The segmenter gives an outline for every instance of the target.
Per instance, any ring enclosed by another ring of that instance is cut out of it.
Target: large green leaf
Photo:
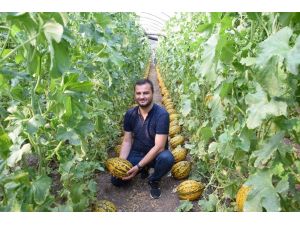
[[[94,17],[95,17],[98,24],[104,29],[107,28],[105,27],[111,23],[111,19],[109,14],[107,13],[103,13],[104,12],[100,13],[94,13]]]
[[[204,50],[203,51],[201,58],[202,58],[202,61],[199,73],[200,71],[201,76],[206,77],[207,80],[209,81],[213,81],[216,79],[215,62],[216,49],[219,39],[219,35],[217,34],[213,34],[203,45]]]
[[[54,78],[56,78],[63,74],[63,73],[69,69],[70,65],[69,47],[70,47],[68,42],[62,39],[60,43],[52,42],[50,49],[51,62],[50,69],[50,75]]]
[[[62,39],[63,33],[64,30],[62,25],[54,21],[48,21],[44,26],[44,32],[49,44],[50,50],[50,56],[51,60],[50,69],[50,75],[53,77],[58,77],[63,74],[66,70],[68,70],[70,65],[70,61],[68,53],[68,49],[69,45],[68,42]]]
[[[209,102],[208,106],[211,110],[210,114],[213,126],[213,128],[212,126],[213,133],[216,129],[220,124],[220,123],[226,119],[226,116],[224,111],[224,107],[222,104],[220,96],[216,95],[214,95],[212,100]]]
[[[87,119],[88,118],[85,118],[83,119],[78,123],[74,129],[75,129],[77,133],[81,135],[83,137],[87,136],[89,133],[93,131],[95,127],[92,121]]]
[[[198,204],[200,205],[202,211],[210,212],[215,211],[216,211],[216,206],[218,202],[218,198],[215,194],[211,194],[208,196],[208,200],[202,199],[203,200],[199,200]]]
[[[62,25],[54,21],[48,21],[44,26],[44,33],[46,37],[50,47],[50,59],[51,57],[50,73],[52,77],[57,77],[61,75],[61,74],[69,69],[70,63],[70,58],[68,52],[69,43],[63,39],[63,35],[64,29]]]
[[[49,192],[51,185],[52,181],[51,178],[45,175],[39,177],[34,181],[32,183],[32,187],[34,199],[35,202],[40,205],[44,203],[46,199],[49,194]]]
[[[32,117],[32,118],[28,120],[26,129],[28,133],[32,135],[32,134],[36,133],[39,128],[45,124],[45,120],[44,119],[40,114],[37,114]]]
[[[81,143],[80,137],[75,130],[71,128],[59,127],[58,129],[57,136],[57,140],[61,141],[66,141],[68,140],[70,144],[75,145],[80,145]]]
[[[276,33],[270,36],[264,41],[259,45],[261,49],[261,53],[258,55],[256,64],[260,66],[265,66],[268,62],[273,56],[278,56],[282,59],[285,58],[290,48],[289,45],[289,40],[292,35],[293,32],[291,28],[287,27],[286,27],[280,30]]]
[[[237,144],[236,142],[237,147],[241,148],[242,150],[248,152],[250,149],[251,140],[253,137],[253,132],[246,127],[244,127],[238,138]]]
[[[286,80],[287,80],[287,76],[286,72],[281,69],[283,67],[282,62],[279,62],[278,59],[273,57],[273,58],[269,60],[268,64],[265,65],[262,69],[257,71],[254,75],[255,76],[257,81],[271,97],[276,97],[284,95],[288,90],[288,86]]]
[[[244,211],[256,212],[263,211],[264,208],[267,211],[273,211],[277,212],[281,210],[280,204],[280,200],[276,190],[273,185],[272,182],[272,177],[273,175],[271,170],[263,170],[257,172],[249,177],[247,181],[246,180],[245,185],[250,187],[251,188],[244,206]]]
[[[192,210],[193,206],[193,204],[189,201],[185,200],[181,200],[180,203],[180,204],[176,209],[177,212],[187,212]]]
[[[297,38],[294,46],[292,49],[289,45],[289,41],[293,33],[292,29],[289,27],[284,27],[276,33],[272,35],[260,44],[262,50],[260,54],[258,55],[256,63],[260,66],[267,66],[268,61],[274,56],[278,56],[282,62],[285,58],[287,65],[287,70],[296,76],[298,73],[298,67],[300,63],[300,37]]]
[[[263,90],[260,85],[257,84],[256,89],[256,93],[252,94],[247,94],[245,98],[245,103],[249,106],[246,112],[247,112],[247,126],[249,129],[253,129],[260,126],[262,124],[263,120],[267,118],[267,116],[275,116],[286,115],[287,113],[287,104],[284,102],[278,101],[274,101],[276,100],[272,99],[269,102],[266,94]]]
[[[184,96],[182,100],[182,109],[181,107],[180,111],[185,118],[189,113],[190,113],[192,109],[191,104],[191,100],[187,97],[189,96]]]
[[[76,82],[68,83],[65,88],[67,90],[81,92],[85,92],[87,93],[91,91],[93,87],[93,83],[89,81],[78,81]]]
[[[284,137],[284,132],[280,132],[269,139],[271,140],[266,141],[262,147],[262,148],[252,153],[252,157],[253,157],[257,158],[254,163],[255,168],[256,167],[260,167],[261,168],[265,166],[266,164],[274,154],[274,153],[277,149],[279,145],[282,141]]]
[[[228,36],[226,35],[222,35],[218,43],[217,49],[216,49],[220,56],[219,56],[221,60],[225,63],[231,63],[233,60],[235,52],[235,50],[234,46],[235,42],[232,40],[228,40]]]
[[[293,48],[288,52],[287,57],[287,70],[293,74],[296,75],[298,75],[298,69],[300,62],[300,36],[298,36],[296,40],[296,42]]]

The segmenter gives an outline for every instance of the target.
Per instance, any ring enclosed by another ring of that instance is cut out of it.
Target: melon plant
[[[193,175],[209,182],[206,190],[210,191],[199,203],[202,210],[236,211],[236,194],[240,186],[245,183],[250,185],[253,192],[247,199],[247,211],[298,211],[300,207],[300,202],[298,194],[297,177],[299,173],[300,160],[298,147],[300,143],[299,96],[300,91],[299,68],[299,61],[296,56],[299,52],[300,37],[299,30],[299,13],[271,12],[237,13],[218,12],[214,13],[181,13],[169,20],[165,27],[166,38],[160,39],[156,55],[158,68],[161,77],[170,96],[177,96],[172,99],[180,118],[180,123],[188,140],[185,146],[188,150],[194,165]]]

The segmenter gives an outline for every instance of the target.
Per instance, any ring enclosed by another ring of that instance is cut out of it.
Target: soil
[[[98,174],[96,179],[99,187],[97,198],[99,200],[103,199],[111,201],[116,205],[119,212],[174,212],[179,205],[179,200],[174,190],[181,181],[176,180],[169,174],[162,178],[161,183],[160,181],[161,197],[158,199],[152,199],[150,196],[150,188],[147,183],[147,179],[141,179],[140,175],[137,175],[129,184],[124,187],[116,187],[110,183],[110,174],[107,172],[105,172]],[[160,105],[162,105],[161,101],[162,99],[156,73],[155,66],[152,62],[151,64],[148,78],[153,82],[154,86],[154,102]],[[151,169],[150,173],[154,171]]]

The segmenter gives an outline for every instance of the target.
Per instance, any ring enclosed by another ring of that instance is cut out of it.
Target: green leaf
[[[65,99],[64,103],[65,109],[64,117],[67,118],[67,119],[71,117],[73,113],[72,106],[72,100],[71,96],[67,96],[63,99]]]
[[[39,114],[37,114],[32,117],[32,118],[28,120],[27,125],[27,129],[26,129],[28,133],[32,135],[32,134],[36,133],[38,129],[42,126],[44,126],[45,122],[44,118]]]
[[[262,148],[252,153],[252,157],[257,157],[257,158],[254,163],[254,166],[257,167],[264,167],[265,165],[270,159],[273,155],[274,153],[277,149],[279,145],[282,141],[284,137],[284,132],[279,132],[271,138],[266,142],[264,144]]]
[[[89,81],[82,81],[80,82],[73,82],[69,84],[67,84],[65,89],[67,90],[80,92],[84,92],[88,93],[92,90],[93,86],[93,83]]]
[[[75,159],[73,158],[72,160],[68,161],[65,162],[60,164],[59,171],[62,175],[62,176],[67,175],[69,174],[72,167],[75,163]]]
[[[96,193],[97,191],[97,182],[93,180],[90,180],[88,183],[88,188],[92,193]]]
[[[260,85],[257,84],[256,89],[256,93],[252,94],[247,94],[245,98],[245,103],[249,106],[246,112],[247,114],[247,126],[249,129],[253,129],[260,126],[262,124],[263,120],[267,118],[267,116],[275,116],[286,115],[287,113],[287,104],[284,102],[276,101],[273,99],[269,102],[267,98],[266,94],[263,90]]]
[[[61,43],[51,42],[50,45],[50,54],[51,58],[50,73],[51,77],[56,78],[63,74],[66,70],[67,72],[70,66],[70,62],[69,49],[70,45],[66,41],[62,39],[60,42]]]
[[[240,141],[237,143],[237,147],[241,148],[243,151],[248,152],[250,149],[250,141],[252,137],[253,134],[246,126],[242,131],[240,135],[238,140]]]
[[[57,140],[62,141],[60,140],[64,141],[68,140],[72,145],[80,145],[81,143],[80,137],[79,136],[75,131],[75,130],[71,128],[59,127],[58,129],[57,136]]]
[[[260,66],[265,66],[270,59],[274,56],[278,56],[283,59],[284,58],[285,58],[290,48],[288,43],[289,43],[290,36],[291,38],[293,32],[291,28],[287,27],[280,29],[277,33],[270,35],[266,40],[259,44],[259,45],[261,49],[261,53],[257,56],[257,60],[256,64]]]
[[[201,127],[200,130],[201,139],[206,140],[204,141],[208,141],[212,136],[213,138],[213,133],[210,127]]]
[[[245,183],[245,185],[250,187],[251,188],[244,206],[244,211],[257,212],[263,211],[263,208],[267,210],[268,211],[272,211],[277,212],[281,210],[280,204],[280,200],[276,190],[273,185],[272,182],[272,174],[270,170],[263,170],[257,172],[249,177],[248,179]]]
[[[213,28],[213,24],[209,23],[204,23],[206,24],[200,24],[196,29],[196,31],[200,33],[206,31],[211,31]]]
[[[202,58],[202,62],[201,64],[199,73],[200,73],[202,77],[207,77],[205,78],[209,81],[215,81],[216,78],[215,63],[216,48],[219,40],[219,35],[215,34],[213,34],[203,45],[203,50],[204,48],[201,58]]]
[[[177,212],[187,212],[192,210],[193,206],[193,205],[190,201],[186,200],[182,200],[181,199],[180,204],[176,209]]]
[[[95,129],[95,127],[92,121],[85,118],[86,119],[83,119],[78,123],[74,129],[75,129],[77,133],[84,137],[86,136]]]
[[[224,133],[223,133],[218,137],[218,141],[222,144],[224,144],[228,143],[232,140],[232,136],[228,131],[224,131]]]
[[[32,183],[32,188],[33,192],[34,200],[37,204],[42,205],[45,201],[48,195],[49,195],[49,191],[51,186],[52,181],[51,178],[45,175],[39,177],[34,181]]]
[[[232,89],[233,84],[232,81],[224,81],[226,82],[222,82],[220,90],[220,97],[222,98],[227,97],[227,96],[230,92]]]
[[[99,13],[94,13],[94,17],[95,17],[98,24],[104,29],[105,29],[107,25],[111,23],[111,19],[108,13],[104,13],[103,12]]]
[[[5,133],[5,132],[0,126],[0,156],[2,159],[6,159],[9,155],[9,148],[12,144],[12,142],[9,137],[7,133]]]
[[[92,40],[94,37],[95,32],[95,28],[93,24],[92,23],[89,23],[85,24],[80,24],[79,29],[80,34],[82,35],[87,39]]]
[[[295,44],[293,48],[288,52],[286,60],[287,64],[287,70],[293,74],[296,75],[298,75],[298,69],[300,62],[300,36],[298,36]]]
[[[13,151],[7,160],[7,165],[10,167],[14,167],[16,163],[20,161],[22,158],[23,154],[28,153],[32,152],[31,151],[31,146],[28,142],[27,144],[25,144],[19,149]]]
[[[185,118],[189,113],[190,113],[192,109],[191,105],[191,101],[187,96],[185,97],[184,97],[182,101],[183,101],[182,108],[181,107],[180,111]]]
[[[216,206],[218,202],[218,198],[215,194],[211,194],[207,197],[210,199],[206,200],[199,200],[199,202],[198,203],[201,208],[202,211],[209,212],[216,211]]]
[[[264,66],[261,70],[257,71],[254,75],[255,76],[257,81],[263,88],[268,94],[271,97],[275,97],[285,95],[289,88],[286,81],[287,79],[287,73],[280,68],[283,67],[282,62],[278,62],[278,59],[274,58],[273,58],[269,60],[268,64]]]
[[[19,64],[24,60],[24,58],[22,54],[17,54],[15,57],[15,61],[18,65]]]
[[[218,95],[214,95],[212,100],[209,102],[208,106],[211,110],[210,114],[212,122],[211,120],[212,125],[213,124],[212,130],[214,133],[216,129],[221,123],[221,122],[225,120],[226,118],[223,105],[222,104],[221,99]]]
[[[283,177],[281,180],[280,180],[276,186],[276,190],[277,192],[282,194],[287,192],[289,189],[289,183],[288,178],[289,180],[288,176]]]
[[[71,188],[71,192],[70,195],[71,193],[72,202],[76,204],[76,203],[80,202],[80,200],[83,196],[83,194],[84,184],[78,183],[77,184],[73,184]]]
[[[278,163],[278,164],[273,167],[275,168],[272,168],[272,171],[274,175],[280,176],[285,170],[282,163]]]
[[[246,13],[249,19],[254,20],[254,21],[258,19],[258,17],[262,16],[261,15],[261,13],[255,12],[256,13],[252,12],[248,12]]]
[[[230,64],[233,60],[235,54],[235,50],[234,46],[235,42],[231,40],[227,40],[227,37],[224,35],[222,35],[218,43],[217,49],[216,49],[218,53],[219,51],[220,57],[220,59],[225,63]]]

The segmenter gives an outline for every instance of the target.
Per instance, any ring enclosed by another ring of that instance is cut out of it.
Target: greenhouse
[[[4,13],[0,14],[0,212],[300,212],[300,103],[300,12],[185,12],[179,13],[129,12],[48,12]]]

